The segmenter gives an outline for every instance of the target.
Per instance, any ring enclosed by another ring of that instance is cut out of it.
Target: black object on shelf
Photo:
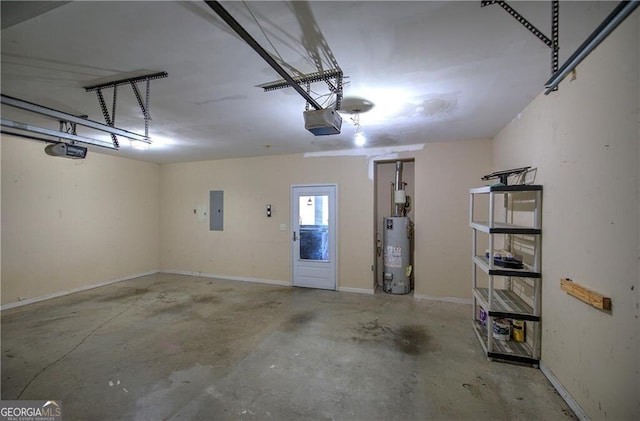
[[[513,259],[508,260],[495,257],[494,258],[494,264],[501,267],[516,269],[520,269],[524,268],[522,262],[517,260]]]
[[[514,175],[524,173],[532,167],[528,166],[524,167],[506,170],[494,172],[481,177],[482,180],[487,180],[499,178],[501,184],[508,185],[508,177]]]

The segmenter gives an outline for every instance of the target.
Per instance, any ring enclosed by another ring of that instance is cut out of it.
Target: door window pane
[[[299,251],[300,259],[309,260],[328,261],[329,250],[328,249],[329,240],[328,236],[329,210],[328,195],[318,195],[314,196],[299,196],[299,216],[300,232]]]

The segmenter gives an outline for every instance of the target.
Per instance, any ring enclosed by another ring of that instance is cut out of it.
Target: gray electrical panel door
[[[223,217],[224,213],[223,208],[223,191],[210,191],[210,231],[223,231]]]

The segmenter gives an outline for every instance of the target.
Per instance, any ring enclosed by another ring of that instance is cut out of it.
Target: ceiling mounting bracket
[[[88,86],[83,89],[88,92],[95,91],[97,96],[104,119],[108,126],[115,127],[117,96],[117,87],[124,85],[131,85],[144,118],[145,130],[145,142],[149,143],[149,123],[151,119],[149,108],[150,88],[150,81],[157,79],[164,78],[168,76],[167,72],[157,72],[139,76],[131,77],[109,82]],[[101,90],[113,88],[112,110],[110,115]],[[137,83],[142,81],[146,82],[145,101],[143,102]],[[111,133],[112,141],[117,148],[119,144],[115,133]]]
[[[76,136],[77,136],[77,123],[65,121],[63,120],[59,120],[59,131],[62,132]],[[81,118],[88,118],[88,116],[86,115],[82,115]],[[73,144],[77,142],[74,140],[71,140],[72,145]]]
[[[329,88],[330,92],[336,95],[335,106],[335,110],[340,110],[340,107],[343,96],[343,73],[341,69],[337,68],[305,74],[298,76],[292,77],[293,82],[299,85],[304,84],[306,85],[308,94],[310,91],[310,84],[316,82],[325,82]],[[258,85],[257,87],[262,88],[265,92],[292,87],[291,83],[283,79]],[[307,102],[307,110],[308,108],[309,102]]]
[[[481,8],[495,3],[500,6],[552,50],[551,53],[551,75],[557,72],[559,64],[558,62],[559,58],[559,0],[551,0],[551,29],[552,33],[551,38],[548,37],[538,29],[505,1],[497,0],[481,0]]]
[[[114,85],[113,106],[113,119],[110,117],[101,89],[97,89],[96,91],[99,103],[106,123],[109,127],[114,127],[116,106],[117,91],[117,87]],[[114,133],[110,134],[113,144],[117,147],[119,147],[119,143],[117,137]]]

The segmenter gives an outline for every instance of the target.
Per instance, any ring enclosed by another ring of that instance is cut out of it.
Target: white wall
[[[542,262],[543,274],[542,315],[542,360],[588,415],[595,420],[640,420],[640,332],[639,307],[640,275],[638,260],[640,255],[639,190],[640,43],[639,14],[635,14],[625,22],[578,67],[575,80],[565,79],[558,91],[548,96],[540,95],[494,139],[493,156],[495,170],[531,165],[538,168],[536,183],[544,184]],[[561,291],[559,280],[566,276],[580,284],[611,297],[613,305],[611,313],[597,310]]]
[[[491,140],[473,140],[425,144],[425,149],[415,154],[415,221],[416,225],[415,242],[416,273],[415,286],[415,293],[417,297],[452,298],[461,298],[467,300],[471,299],[471,230],[468,225],[469,213],[469,189],[483,185],[481,176],[490,173],[492,164],[491,151]]]
[[[292,184],[338,184],[339,257],[338,286],[366,290],[372,290],[373,247],[372,243],[373,201],[372,181],[368,177],[368,165],[366,157],[335,157],[305,158],[301,155],[282,155],[266,157],[222,160],[190,163],[168,164],[162,166],[162,225],[162,270],[191,272],[243,278],[251,278],[265,281],[290,282],[290,188]],[[224,190],[224,231],[210,231],[208,219],[201,223],[193,210],[202,207],[208,208],[209,190]],[[266,204],[272,204],[272,218],[266,216]],[[280,224],[285,224],[287,230],[279,231]]]
[[[2,304],[10,303],[85,287],[159,269],[159,239],[160,167],[156,164],[147,163],[90,152],[85,160],[74,160],[51,157],[44,153],[44,143],[2,135],[2,267]]]

